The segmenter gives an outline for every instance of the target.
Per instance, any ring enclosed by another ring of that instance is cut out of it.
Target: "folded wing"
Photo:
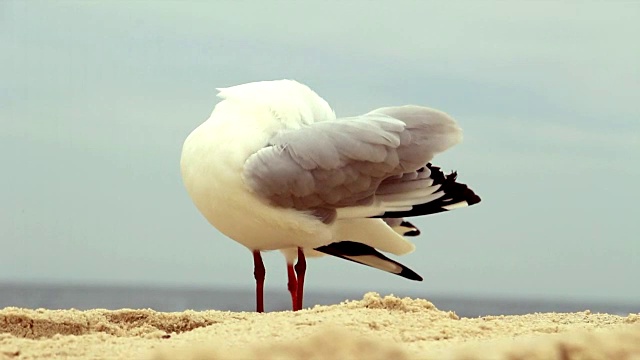
[[[387,212],[411,210],[411,204],[418,204],[433,193],[428,179],[383,193],[376,193],[385,179],[411,174],[424,167],[435,155],[458,143],[461,139],[461,130],[452,118],[439,111],[417,105],[389,108],[382,108],[361,116],[313,123],[298,130],[283,130],[274,135],[267,146],[254,154],[246,161],[243,174],[245,181],[254,192],[278,206],[310,211],[326,221],[331,221],[341,217],[365,217],[378,216]],[[356,214],[348,209],[356,210]]]

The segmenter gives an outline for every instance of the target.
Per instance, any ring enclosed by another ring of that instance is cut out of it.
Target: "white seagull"
[[[331,255],[386,271],[413,280],[423,280],[420,276],[405,266],[383,255],[379,251],[400,255],[412,252],[415,246],[404,237],[419,235],[419,230],[402,218],[436,213],[478,203],[481,199],[464,184],[456,182],[456,172],[446,175],[430,162],[433,156],[462,141],[462,131],[451,117],[440,111],[426,107],[412,105],[379,108],[361,116],[338,118],[327,102],[305,85],[291,80],[280,80],[248,83],[218,90],[221,101],[215,107],[210,117],[188,136],[183,146],[181,161],[181,172],[186,189],[198,209],[211,224],[225,235],[248,248],[253,253],[257,311],[264,312],[263,289],[265,273],[260,251],[280,250],[286,258],[293,311],[302,309],[306,256]]]

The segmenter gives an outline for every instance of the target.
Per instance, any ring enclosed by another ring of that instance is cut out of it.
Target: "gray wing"
[[[321,209],[333,209],[367,204],[371,202],[381,182],[387,178],[413,172],[422,167],[436,154],[459,142],[461,138],[461,130],[452,118],[436,110],[415,106],[402,106],[375,110],[362,116],[317,122],[297,130],[283,130],[274,135],[267,146],[249,157],[244,166],[243,176],[245,181],[254,192],[278,206],[307,210],[320,211],[319,217],[332,215],[322,213]]]

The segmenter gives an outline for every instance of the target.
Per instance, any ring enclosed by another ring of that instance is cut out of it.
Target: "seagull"
[[[404,218],[438,213],[475,204],[481,200],[467,185],[457,182],[457,172],[446,174],[430,162],[435,155],[462,141],[462,130],[448,114],[428,107],[412,105],[379,108],[359,116],[338,118],[327,102],[304,84],[291,80],[254,82],[218,89],[220,100],[207,120],[190,133],[184,142],[180,163],[183,182],[192,201],[208,222],[225,235],[248,248],[253,254],[257,312],[264,312],[263,296],[265,269],[261,255],[263,251],[280,250],[286,259],[288,282],[293,311],[302,310],[306,257],[330,255],[385,271],[411,280],[422,281],[420,275],[381,252],[402,255],[412,252],[416,248],[406,237],[419,235],[420,231]]]

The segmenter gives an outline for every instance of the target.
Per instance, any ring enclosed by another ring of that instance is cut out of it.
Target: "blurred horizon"
[[[228,287],[220,289],[186,286],[158,286],[104,285],[0,283],[0,309],[11,306],[34,309],[43,308],[51,310],[62,309],[76,309],[80,310],[103,309],[113,310],[124,309],[151,309],[164,312],[181,312],[186,310],[203,311],[209,310],[226,311],[246,311],[253,312],[255,308],[254,289]],[[394,294],[388,293],[378,293],[380,297],[391,296],[402,298],[424,299],[434,304],[439,310],[456,312],[459,316],[472,317],[491,315],[517,315],[537,313],[567,313],[587,311],[623,316],[640,312],[640,307],[637,303],[586,301],[566,299],[516,298],[503,298],[487,296],[465,296],[446,294],[421,294],[409,291]],[[358,301],[363,299],[369,291],[359,292],[351,290],[339,291],[314,291],[305,292],[304,308],[309,309],[319,305],[333,305],[348,301]],[[265,288],[265,311],[291,311],[290,294],[284,289]]]
[[[430,301],[430,296],[439,299],[444,298],[489,301],[528,301],[538,303],[555,303],[579,305],[584,304],[609,305],[635,307],[640,311],[640,305],[637,301],[611,300],[594,298],[585,300],[584,298],[566,297],[524,296],[517,294],[475,294],[471,296],[463,291],[437,292],[430,293],[416,289],[410,289],[395,291],[370,291],[366,289],[355,291],[351,288],[344,286],[321,291],[314,289],[309,292],[316,294],[327,294],[338,297],[344,294],[351,300],[360,300],[364,294],[371,292],[377,293],[383,296],[389,295],[401,297],[421,298]],[[110,289],[165,290],[178,292],[183,291],[200,291],[211,292],[215,291],[230,292],[245,292],[249,294],[247,303],[254,305],[254,287],[226,285],[222,287],[209,286],[201,284],[169,283],[163,282],[142,282],[138,283],[116,282],[101,282],[97,284],[86,282],[67,282],[39,280],[35,281],[30,280],[21,282],[9,281],[0,281],[0,287],[48,288],[55,289]],[[265,284],[265,291],[276,295],[289,301],[289,294],[286,287]],[[361,297],[353,297],[359,293]]]

